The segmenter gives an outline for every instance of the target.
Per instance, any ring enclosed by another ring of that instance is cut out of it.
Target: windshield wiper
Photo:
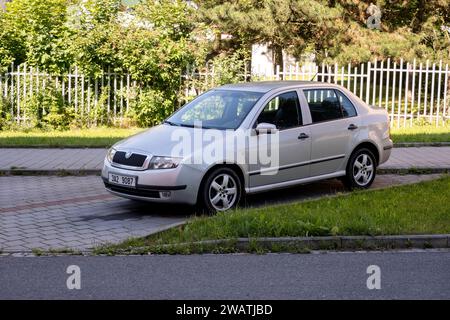
[[[180,124],[177,124],[173,122],[165,120],[164,122],[163,120],[163,123],[168,124],[172,126],[180,126]]]

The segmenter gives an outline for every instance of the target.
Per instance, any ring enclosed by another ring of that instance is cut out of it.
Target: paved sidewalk
[[[92,171],[101,170],[106,149],[40,149],[0,148],[0,171],[17,170],[43,171],[64,170],[85,170]],[[380,169],[409,169],[413,168],[418,169],[450,169],[450,147],[410,147],[408,148],[394,148],[391,156],[388,162],[382,165]]]
[[[70,148],[64,149],[39,148],[35,149],[31,148],[0,148],[0,170],[8,170],[15,169],[36,171],[65,170],[101,170],[106,153],[106,149],[74,149]]]

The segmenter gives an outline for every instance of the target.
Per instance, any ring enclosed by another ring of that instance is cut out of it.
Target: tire
[[[213,214],[219,211],[225,211],[236,208],[242,196],[242,186],[241,181],[235,171],[229,168],[217,168],[207,175],[199,191],[199,201],[203,211],[209,214]]]
[[[366,189],[370,187],[375,179],[376,173],[376,165],[377,165],[375,157],[369,149],[365,148],[361,148],[353,152],[348,161],[346,169],[346,175],[341,180],[347,189],[351,190]]]

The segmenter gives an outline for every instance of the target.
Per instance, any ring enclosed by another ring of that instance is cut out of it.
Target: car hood
[[[204,147],[213,142],[209,141],[203,141],[203,139],[194,143],[194,133],[202,132],[202,129],[185,127],[174,126],[163,124],[151,128],[143,132],[137,134],[119,142],[113,146],[116,150],[127,151],[134,151],[157,156],[172,156],[174,149],[182,150],[181,156],[185,157],[190,155],[195,151],[194,146],[198,149]],[[190,146],[187,148],[180,148],[181,143],[180,137],[183,137]],[[213,130],[222,135],[219,139],[216,138],[214,142],[216,143],[223,138],[225,131],[219,130]],[[204,133],[207,130],[203,130]]]

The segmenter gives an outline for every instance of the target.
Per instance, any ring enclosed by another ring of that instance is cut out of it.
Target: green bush
[[[155,125],[160,123],[174,111],[177,105],[176,99],[169,97],[168,98],[164,92],[150,89],[146,89],[148,90],[143,90],[135,101],[131,109],[130,115],[134,118],[137,124],[142,127],[146,127]]]
[[[11,110],[11,106],[9,102],[4,97],[0,95],[0,131],[8,128],[10,123],[12,119],[10,111]]]
[[[50,84],[45,90],[40,91],[24,102],[24,109],[27,119],[27,124],[33,128],[65,130],[68,129],[75,116],[74,110],[66,104],[60,91],[55,88],[54,84]]]

